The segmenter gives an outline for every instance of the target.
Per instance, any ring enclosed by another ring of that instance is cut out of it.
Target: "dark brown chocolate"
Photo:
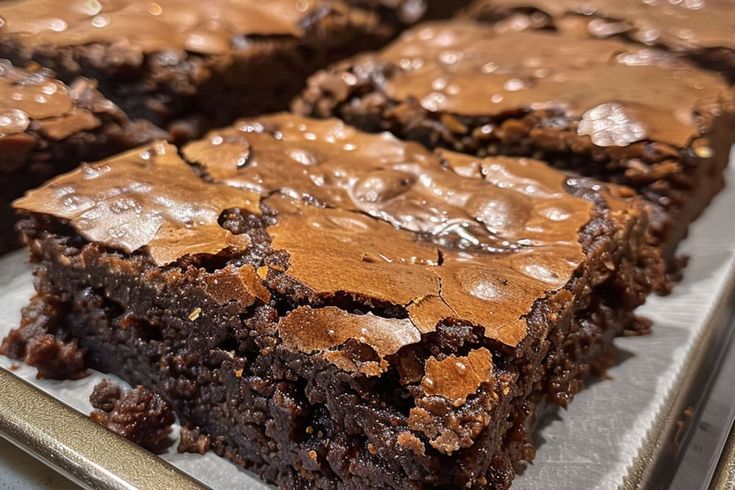
[[[132,390],[124,392],[115,383],[105,379],[94,387],[90,400],[95,409],[89,416],[92,420],[121,436],[157,454],[163,453],[172,442],[170,438],[171,426],[175,421],[174,413],[164,399],[154,392],[141,385]]]
[[[187,453],[204,454],[209,451],[211,445],[211,441],[208,435],[202,433],[199,428],[192,429],[185,427],[181,427],[180,432],[180,439],[177,448],[177,452],[182,453]]]

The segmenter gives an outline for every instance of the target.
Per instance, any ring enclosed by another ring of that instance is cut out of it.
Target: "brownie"
[[[532,427],[538,405],[567,405],[591,371],[605,369],[614,336],[638,331],[633,311],[652,289],[664,287],[664,266],[658,248],[649,245],[648,206],[628,188],[572,177],[531,159],[503,157],[480,158],[444,150],[431,151],[387,134],[365,134],[335,119],[316,120],[281,113],[240,122],[179,150],[162,141],[70,172],[17,201],[36,274],[37,300],[24,312],[25,325],[53,325],[53,336],[85,348],[87,365],[153,389],[171,404],[185,426],[194,428],[181,450],[205,434],[202,444],[283,488],[418,488],[490,486],[507,489],[521,462],[533,459]],[[21,351],[11,337],[2,350],[11,354]]]
[[[155,2],[119,0],[22,0],[0,3],[0,54],[19,64],[35,61],[56,71],[63,81],[82,75],[99,80],[99,90],[132,117],[145,119],[168,130],[180,141],[198,135],[204,129],[231,123],[235,117],[284,108],[303,85],[306,75],[329,62],[361,50],[378,47],[398,32],[405,22],[419,19],[426,9],[426,1],[398,0],[268,0],[159,0]]]
[[[174,413],[163,398],[158,394],[143,386],[138,386],[134,389],[124,393],[120,387],[110,380],[106,379],[95,386],[89,400],[95,409],[89,414],[92,420],[121,436],[157,454],[165,452],[172,442],[170,437],[171,426],[175,421]]]
[[[82,160],[94,161],[155,139],[165,137],[165,133],[146,122],[129,120],[120,109],[96,91],[94,82],[80,77],[69,86],[55,79],[51,71],[33,68],[26,70],[15,67],[8,61],[0,59],[0,254],[18,245],[13,227],[16,220],[10,204],[27,190],[36,187],[52,176],[68,171]]]
[[[732,0],[687,0],[681,1],[657,0],[475,0],[463,16],[493,23],[503,30],[516,30],[537,29],[552,30],[575,36],[600,38],[619,37],[628,41],[664,49],[682,54],[703,67],[722,72],[731,82],[735,82],[735,18]]]
[[[655,206],[655,238],[670,257],[691,222],[724,185],[723,173],[735,135],[735,96],[728,83],[718,75],[692,66],[673,55],[612,40],[582,39],[536,31],[497,33],[489,26],[460,20],[424,24],[413,29],[379,53],[362,55],[339,63],[313,76],[301,97],[293,103],[295,112],[323,117],[337,115],[349,123],[368,131],[389,130],[403,138],[419,141],[431,147],[445,147],[481,156],[499,154],[529,156],[546,160],[555,167],[634,188]]]

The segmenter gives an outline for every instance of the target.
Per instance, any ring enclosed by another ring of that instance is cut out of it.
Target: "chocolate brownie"
[[[284,108],[303,85],[306,75],[328,62],[358,51],[377,47],[396,34],[406,20],[416,20],[426,9],[425,1],[339,0],[216,0],[158,0],[154,2],[118,0],[18,0],[0,3],[0,55],[20,64],[34,61],[55,70],[64,82],[80,75],[99,80],[99,90],[132,117],[144,118],[168,130],[180,141],[196,135],[204,128],[231,123],[235,117]]]
[[[665,49],[685,55],[696,63],[706,68],[721,71],[731,82],[735,82],[735,4],[729,0],[495,0],[476,0],[463,16],[494,23],[503,30],[549,29],[576,36],[606,38],[617,36],[629,41]]]
[[[68,173],[16,202],[35,266],[37,300],[25,313],[27,325],[55,310],[55,336],[78,341],[90,366],[157,390],[177,412],[183,424],[207,435],[210,448],[284,488],[420,488],[480,486],[508,487],[519,464],[533,458],[532,428],[536,407],[545,402],[566,406],[591,371],[605,367],[613,336],[638,328],[633,311],[653,288],[663,287],[664,267],[658,249],[649,245],[647,206],[627,188],[571,177],[539,162],[521,158],[479,158],[443,150],[432,153],[417,144],[361,132],[337,120],[316,120],[281,114],[243,121],[178,150],[162,141]]]
[[[446,147],[480,156],[501,154],[531,156],[544,159],[559,168],[632,187],[654,204],[656,237],[670,256],[691,222],[723,186],[723,173],[735,135],[735,95],[727,82],[718,75],[693,66],[670,54],[612,40],[580,39],[543,32],[497,33],[487,25],[457,21],[419,25],[379,53],[362,55],[339,63],[313,76],[300,99],[293,103],[296,112],[324,117],[335,115],[367,131],[389,130],[403,138],[416,140],[432,147]]]
[[[146,122],[129,120],[119,108],[103,97],[95,89],[95,83],[83,78],[78,79],[68,86],[55,79],[50,71],[42,69],[25,70],[12,66],[9,61],[0,59],[0,254],[18,245],[13,227],[16,220],[10,204],[26,190],[36,187],[52,176],[68,171],[82,160],[95,160],[137,146],[153,139],[165,137],[165,133]]]

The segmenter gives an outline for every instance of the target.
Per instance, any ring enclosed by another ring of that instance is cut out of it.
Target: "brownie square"
[[[154,2],[118,0],[21,0],[0,3],[0,55],[22,65],[32,61],[53,69],[64,82],[81,75],[98,80],[100,91],[118,105],[131,117],[144,118],[170,131],[177,140],[184,140],[199,135],[204,129],[231,123],[236,117],[284,108],[303,85],[307,75],[327,63],[358,51],[378,47],[394,36],[407,22],[419,19],[427,8],[426,1],[330,0],[215,0],[158,0]]]
[[[663,49],[682,54],[703,67],[722,72],[731,82],[735,82],[735,21],[731,0],[687,0],[683,1],[653,0],[476,0],[462,16],[493,23],[501,30],[516,30],[537,29],[552,30],[575,36],[603,38],[619,37],[628,41]]]
[[[80,77],[68,86],[57,80],[49,70],[34,68],[26,70],[15,67],[8,61],[0,59],[0,254],[18,245],[14,226],[16,219],[10,204],[25,191],[38,186],[51,177],[69,170],[83,160],[94,161],[166,135],[163,131],[144,121],[132,121],[116,106],[100,94],[92,81]]]
[[[303,94],[293,103],[295,112],[323,117],[337,115],[349,123],[370,131],[389,130],[403,138],[419,141],[431,147],[445,147],[481,156],[498,154],[528,156],[548,161],[551,165],[603,180],[631,186],[652,203],[655,209],[655,236],[670,257],[692,221],[724,185],[723,173],[735,135],[735,96],[729,84],[715,73],[699,69],[670,54],[617,41],[572,37],[537,31],[499,33],[489,26],[460,20],[424,24],[411,29],[384,50],[343,61],[313,76]]]
[[[212,449],[282,488],[418,488],[490,486],[508,488],[518,465],[533,458],[532,428],[537,407],[545,403],[566,406],[592,370],[605,368],[614,336],[642,328],[632,313],[652,289],[664,287],[664,266],[658,249],[649,245],[648,206],[628,189],[569,176],[534,160],[502,157],[479,158],[443,150],[432,153],[415,143],[361,132],[337,120],[316,120],[281,113],[242,121],[179,150],[161,141],[71,172],[16,201],[35,266],[37,297],[24,312],[22,326],[4,339],[2,352],[34,363],[46,377],[75,376],[82,355],[87,365],[154,389],[171,404],[184,424],[209,437]]]

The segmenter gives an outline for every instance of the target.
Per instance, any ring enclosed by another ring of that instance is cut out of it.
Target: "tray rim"
[[[734,341],[735,333],[731,327],[735,317],[735,261],[730,261],[727,275],[731,278],[719,293],[717,301],[706,322],[708,326],[696,340],[696,344],[688,353],[684,362],[691,367],[677,373],[674,384],[680,388],[671,390],[662,406],[666,408],[659,413],[645,438],[642,446],[628,469],[628,473],[619,487],[624,490],[631,490],[641,488],[667,488],[675,475],[671,465],[678,466],[684,453],[691,435],[696,427],[694,422],[706,403],[713,379],[718,375],[719,368],[723,361],[723,355]],[[735,487],[735,467],[733,473],[729,488]],[[735,445],[732,450],[735,466]]]
[[[154,490],[197,490],[209,488],[162,459],[97,424],[80,412],[70,407],[15,375],[4,367],[0,367],[0,436],[84,488],[124,490],[143,488]]]
[[[729,490],[735,487],[735,422],[731,427],[729,435],[715,470],[713,478],[708,487],[712,490]]]

